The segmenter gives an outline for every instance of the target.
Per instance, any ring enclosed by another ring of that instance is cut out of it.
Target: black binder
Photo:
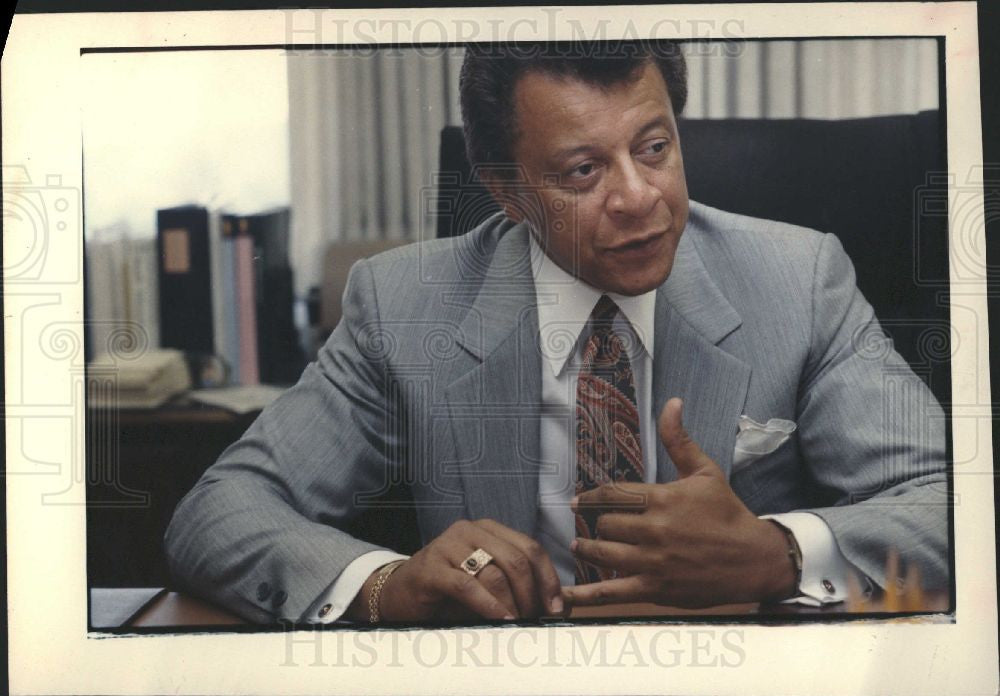
[[[208,210],[200,206],[188,205],[157,211],[157,242],[159,297],[160,341],[162,347],[175,348],[208,355],[214,353],[213,318]]]

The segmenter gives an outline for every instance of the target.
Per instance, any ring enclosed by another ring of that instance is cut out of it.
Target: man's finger
[[[561,614],[564,610],[559,577],[549,556],[542,546],[534,539],[491,519],[485,519],[475,522],[498,538],[503,540],[515,547],[530,562],[530,575],[534,582],[534,586],[527,585],[527,592],[533,592],[533,599],[543,608],[544,613]],[[515,591],[524,589],[525,585],[516,581],[520,578],[514,578]],[[517,568],[511,568],[508,577],[517,572]]]
[[[631,482],[616,482],[603,485],[580,494],[571,501],[571,507],[576,512],[581,512],[587,510],[603,513],[608,512],[621,512],[636,513],[643,512],[648,506],[651,489],[650,484]]]
[[[510,613],[519,618],[527,615],[527,610],[522,607],[515,595],[514,589],[504,571],[495,562],[486,566],[475,576],[483,586],[507,608]]]
[[[648,543],[656,538],[648,532],[649,522],[645,517],[633,514],[615,513],[600,514],[596,523],[596,536],[601,539],[611,541],[617,541],[632,544]]]
[[[506,607],[508,613],[516,617],[520,614],[518,602],[512,589],[512,584],[505,572],[496,561],[498,556],[509,555],[513,547],[475,524],[463,519],[453,525],[435,541],[438,559],[434,566],[434,572],[439,573],[440,564],[449,569],[456,569],[474,579]],[[477,548],[481,548],[493,557],[494,561],[479,570],[477,576],[469,575],[462,567],[464,562]],[[448,596],[453,596],[447,591]]]
[[[582,606],[645,601],[648,597],[648,590],[647,583],[643,576],[634,575],[627,577],[580,585],[564,588],[564,595],[570,604]]]
[[[571,551],[576,557],[601,567],[633,573],[640,572],[646,568],[648,562],[642,550],[637,545],[615,541],[609,541],[601,539],[591,539],[577,538],[571,545]]]
[[[492,561],[478,572],[476,577],[485,586],[518,617],[533,614],[533,589],[529,572],[527,583],[523,577],[518,577],[517,564],[525,565],[521,552],[506,541],[493,534],[477,522],[469,522],[456,528],[455,543],[448,545],[445,556],[450,567],[461,569],[464,562],[476,549],[482,549],[492,557]]]
[[[492,590],[496,586],[502,594],[497,597],[506,602],[509,596],[516,615],[521,617],[538,615],[541,602],[535,584],[530,559],[515,545],[476,522],[477,532],[469,537],[468,541],[475,547],[484,548],[493,558],[492,562],[481,571],[477,577]],[[457,561],[460,564],[464,558]]]
[[[658,422],[658,433],[671,459],[677,468],[680,479],[699,474],[722,474],[715,462],[702,451],[700,447],[689,435],[683,426],[682,419],[683,402],[677,397],[669,399],[661,412]]]
[[[457,601],[479,616],[495,620],[512,620],[516,617],[492,594],[473,576],[461,570],[444,569],[441,576],[441,590],[448,596]]]

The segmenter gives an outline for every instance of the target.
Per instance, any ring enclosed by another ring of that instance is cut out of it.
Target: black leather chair
[[[855,264],[859,285],[899,351],[945,406],[950,402],[950,331],[948,303],[947,185],[940,173],[946,170],[944,136],[937,110],[917,114],[834,121],[810,120],[681,120],[680,131],[690,198],[732,212],[793,223],[836,234]],[[442,133],[437,226],[438,237],[465,233],[498,208],[483,187],[471,177],[460,127],[446,127]]]

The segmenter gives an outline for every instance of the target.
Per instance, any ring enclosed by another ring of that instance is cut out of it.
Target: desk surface
[[[94,629],[121,627],[150,628],[185,627],[219,627],[248,625],[246,621],[222,608],[192,596],[159,588],[129,588],[117,589],[95,588],[91,590],[91,623]],[[880,598],[869,600],[850,606],[839,604],[818,608],[799,605],[759,605],[755,603],[732,604],[700,609],[685,609],[642,603],[573,608],[570,619],[620,618],[687,619],[694,617],[730,617],[757,616],[761,618],[806,615],[881,614],[896,612],[943,613],[949,611],[949,600],[946,593],[924,594],[922,607],[918,609],[906,608]]]

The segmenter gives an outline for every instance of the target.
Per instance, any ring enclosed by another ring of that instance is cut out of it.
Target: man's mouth
[[[612,253],[634,254],[639,254],[653,250],[658,242],[665,236],[666,232],[661,230],[643,234],[609,248]]]

